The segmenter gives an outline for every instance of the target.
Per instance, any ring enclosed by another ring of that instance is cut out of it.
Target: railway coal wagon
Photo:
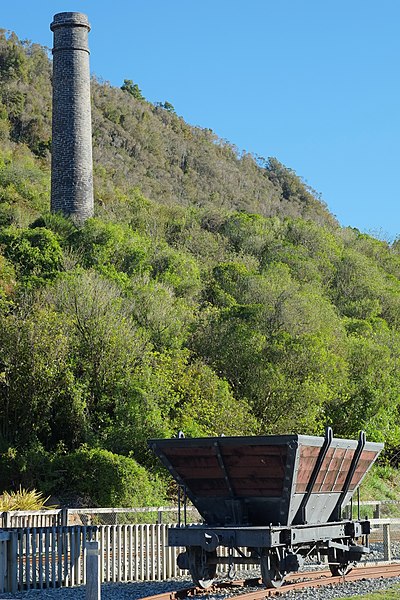
[[[357,518],[342,519],[342,510],[349,502],[366,474],[383,448],[382,444],[367,442],[363,431],[358,441],[334,438],[329,427],[324,437],[297,435],[242,437],[179,438],[150,440],[149,444],[181,488],[184,494],[198,510],[204,521],[201,525],[182,525],[168,530],[168,546],[187,547],[178,557],[178,567],[189,570],[195,584],[205,588],[211,585],[215,577],[218,564],[259,564],[263,581],[267,587],[279,587],[288,573],[299,571],[305,557],[326,557],[333,575],[343,574],[368,551],[369,520]],[[228,548],[221,557],[218,552],[221,547]]]

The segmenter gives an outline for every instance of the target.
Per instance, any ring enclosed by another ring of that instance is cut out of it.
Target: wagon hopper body
[[[329,427],[324,437],[297,435],[242,437],[180,438],[149,441],[151,447],[204,519],[203,525],[179,527],[169,530],[168,542],[170,546],[186,546],[186,552],[178,558],[180,567],[189,569],[195,582],[206,587],[214,580],[217,564],[228,561],[232,564],[259,561],[264,582],[271,587],[279,586],[288,572],[299,570],[304,556],[327,554],[333,574],[342,572],[369,550],[367,541],[370,525],[367,520],[341,520],[342,509],[350,500],[384,445],[365,441],[365,434],[361,433],[358,441],[334,438]],[[225,546],[232,550],[247,547],[249,552],[237,559],[220,557],[216,553],[219,546]]]

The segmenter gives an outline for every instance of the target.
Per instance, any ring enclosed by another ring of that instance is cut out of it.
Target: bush
[[[151,477],[148,472],[133,459],[97,448],[91,449],[84,446],[70,454],[57,456],[54,461],[54,467],[61,475],[58,492],[62,498],[68,494],[70,498],[79,499],[81,503],[92,506],[105,507],[136,507],[158,505],[162,504],[164,500],[162,485],[157,479]]]
[[[55,277],[61,266],[62,258],[62,251],[56,236],[53,232],[44,228],[26,229],[18,229],[14,227],[9,227],[1,232],[0,238],[0,242],[3,246],[3,251],[6,258],[14,264],[21,277],[26,279],[43,278],[43,280]]]
[[[0,451],[0,490],[16,490],[21,487],[38,489],[47,496],[50,494],[53,482],[53,476],[51,460],[51,455],[39,446],[22,451],[12,447],[5,448],[4,451]]]

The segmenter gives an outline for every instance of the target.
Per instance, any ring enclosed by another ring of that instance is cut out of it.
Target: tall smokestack
[[[51,212],[60,212],[70,217],[78,224],[93,215],[93,187],[90,82],[88,36],[90,26],[86,15],[78,12],[63,12],[55,15],[50,27],[54,34],[53,61],[53,97],[52,142],[51,205]]]

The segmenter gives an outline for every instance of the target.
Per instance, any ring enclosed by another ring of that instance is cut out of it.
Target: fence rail
[[[168,523],[179,522],[179,507],[162,507],[128,508],[66,508],[51,510],[27,511],[10,511],[0,512],[0,528],[43,527],[48,527],[74,525],[80,525],[84,526],[95,525],[135,524],[139,520],[147,523],[162,524],[165,520],[165,515],[168,515]],[[185,509],[192,522],[199,520],[200,516],[197,510],[190,506]]]
[[[129,508],[67,508],[51,510],[31,511],[18,511],[0,512],[0,528],[25,527],[48,527],[74,525],[88,526],[95,525],[138,524],[140,523],[160,524],[164,522],[175,523],[179,522],[179,508],[175,506],[165,507]],[[400,517],[400,501],[365,501],[360,503],[361,510],[365,509],[369,517],[377,519],[383,517]],[[194,506],[186,506],[186,512],[191,522],[196,522],[200,520],[200,515]],[[343,511],[344,517],[350,517],[350,504]],[[353,518],[357,512],[357,505],[353,504]]]
[[[66,509],[58,509],[54,510],[22,511],[7,511],[0,513],[0,528],[17,528],[26,527],[30,528],[35,527],[52,527],[64,525],[67,525],[67,513]]]
[[[176,565],[177,554],[183,549],[167,547],[167,528],[175,525],[158,524],[120,525],[29,527],[0,530],[0,593],[44,588],[81,585],[86,583],[86,560],[87,542],[98,541],[100,554],[100,576],[102,582],[117,582],[165,580],[184,574]],[[372,519],[371,543],[377,543],[383,550],[383,558],[389,561],[392,557],[392,547],[391,540],[400,539],[400,519]],[[240,569],[251,569],[254,565],[241,565]],[[227,570],[229,565],[221,565],[221,570]],[[223,554],[227,554],[227,549],[221,549]]]

